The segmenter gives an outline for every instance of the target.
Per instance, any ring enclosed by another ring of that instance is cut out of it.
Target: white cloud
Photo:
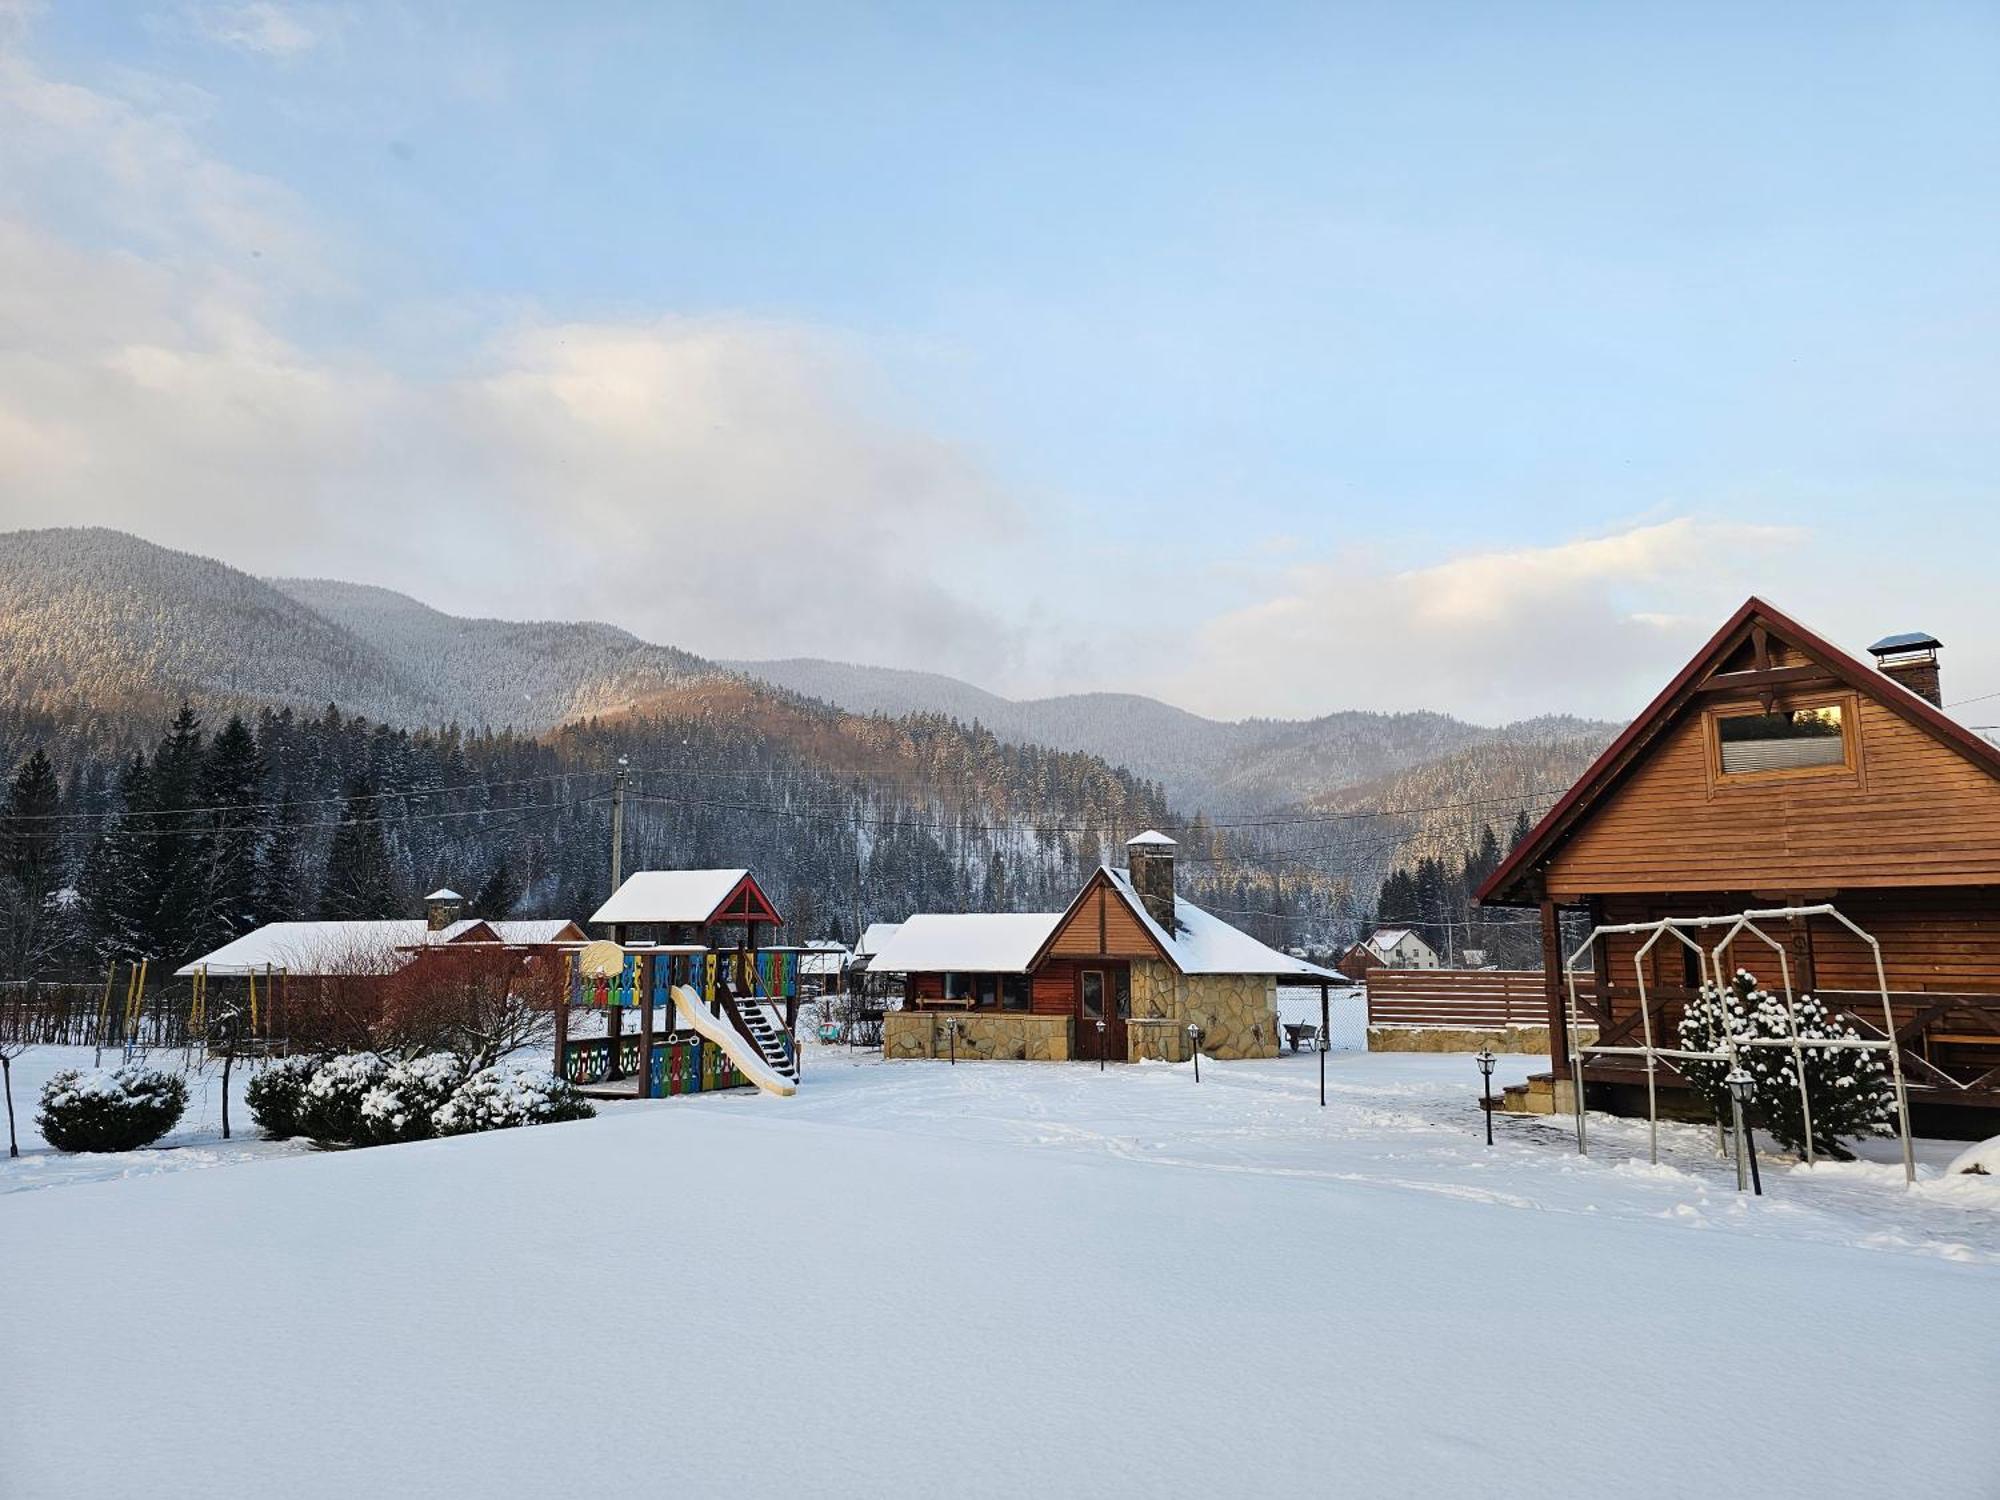
[[[348,20],[344,10],[329,6],[279,3],[275,0],[232,0],[228,2],[193,6],[190,13],[198,32],[215,42],[235,49],[283,61],[294,59],[323,45],[336,36]]]
[[[172,112],[42,77],[22,59],[0,57],[0,166],[25,184],[24,212],[0,225],[0,526],[105,523],[265,572],[321,572],[405,588],[448,609],[602,619],[709,654],[837,652],[987,672],[1014,642],[977,586],[1018,531],[1011,508],[962,450],[884,418],[861,365],[832,333],[738,316],[581,323],[511,312],[492,335],[436,354],[421,377],[364,356],[337,358],[302,348],[283,331],[296,307],[324,313],[339,282],[323,270],[321,239],[283,188],[213,160]],[[71,234],[65,218],[81,202],[93,216]]]
[[[1218,615],[1198,628],[1187,660],[1161,688],[1186,702],[1222,714],[1323,712],[1336,706],[1394,709],[1440,708],[1497,719],[1541,710],[1626,715],[1646,696],[1643,684],[1664,674],[1754,588],[1755,574],[1802,535],[1788,527],[1683,517],[1547,546],[1471,553],[1418,569],[1392,570],[1361,554],[1298,567],[1282,575],[1274,597]]]

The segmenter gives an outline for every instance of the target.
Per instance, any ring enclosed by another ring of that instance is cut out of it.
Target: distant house
[[[1370,971],[1385,966],[1382,957],[1365,940],[1353,944],[1340,955],[1335,965],[1336,969],[1349,980],[1359,983],[1365,982]]]
[[[1572,1074],[1564,1042],[1564,911],[1599,927],[1830,904],[1880,943],[1881,977],[1871,947],[1836,921],[1820,914],[1773,921],[1796,987],[1849,1016],[1865,1036],[1882,1034],[1881,983],[1887,979],[1913,1112],[1931,1132],[1991,1134],[2000,1120],[2000,751],[1941,711],[1936,639],[1919,633],[1878,641],[1874,670],[1755,597],[1742,605],[1506,858],[1477,894],[1484,903],[1540,911],[1547,1009],[1554,1037],[1553,1074],[1536,1081],[1548,1097]],[[1699,961],[1680,942],[1658,942],[1641,957],[1641,938],[1626,932],[1594,944],[1587,1020],[1601,1028],[1600,1045],[1628,1045],[1641,1031],[1637,965],[1643,961],[1656,1034],[1671,1027],[1701,979]],[[1587,1064],[1592,1104],[1643,1107],[1647,1078],[1632,1058],[1600,1056]],[[1746,941],[1727,958],[1776,984],[1779,961],[1764,945]]]
[[[852,954],[843,943],[827,940],[816,940],[807,943],[799,958],[799,975],[801,983],[821,996],[843,994]]]
[[[1324,990],[1349,983],[1342,975],[1269,947],[1176,894],[1175,843],[1150,831],[1127,843],[1128,869],[1099,868],[1061,914],[921,914],[908,919],[870,960],[871,973],[903,976],[904,1006],[884,1021],[884,1053],[892,1058],[941,1056],[1128,1061],[1158,1058],[1179,1061],[1190,1055],[1189,1025],[1197,1028],[1203,1053],[1224,1058],[1274,1056],[1280,1043],[1275,991],[1282,983]]]
[[[1441,966],[1438,954],[1416,931],[1406,927],[1379,927],[1361,945],[1375,955],[1383,966],[1402,969],[1435,969]]]

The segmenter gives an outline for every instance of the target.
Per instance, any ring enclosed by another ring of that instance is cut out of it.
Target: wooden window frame
[[[1756,699],[1716,704],[1706,708],[1701,719],[1707,788],[1710,799],[1725,791],[1790,782],[1843,782],[1865,788],[1860,728],[1862,707],[1857,692],[1780,694],[1768,708]],[[1720,721],[1725,718],[1837,706],[1841,715],[1842,760],[1831,764],[1728,772],[1723,769]]]

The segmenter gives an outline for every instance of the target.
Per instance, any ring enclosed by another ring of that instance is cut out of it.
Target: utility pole
[[[620,755],[613,773],[610,867],[610,888],[614,894],[622,882],[622,854],[625,798],[628,767],[628,758]]]

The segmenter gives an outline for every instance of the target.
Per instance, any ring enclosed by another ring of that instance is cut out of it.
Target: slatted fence
[[[1374,1027],[1427,1027],[1477,1029],[1546,1024],[1548,1017],[1542,970],[1433,970],[1376,968],[1367,977],[1368,1023]],[[1579,980],[1579,995],[1585,1002],[1591,998],[1591,985]]]

